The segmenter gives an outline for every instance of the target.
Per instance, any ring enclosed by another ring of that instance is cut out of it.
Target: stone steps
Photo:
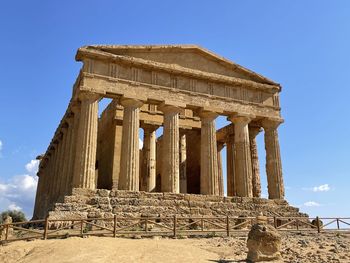
[[[247,216],[256,216],[262,213],[268,216],[273,216],[277,215],[286,216],[308,216],[299,212],[299,209],[291,206],[284,200],[271,200],[259,198],[226,197],[186,194],[156,193],[122,191],[120,190],[110,191],[102,189],[97,190],[79,189],[74,189],[72,195],[65,197],[63,203],[56,203],[54,210],[49,213],[50,217],[59,219],[73,217],[87,218],[98,217],[111,217],[115,214],[119,216],[136,217],[143,215],[156,216],[171,216],[175,214],[182,216]]]

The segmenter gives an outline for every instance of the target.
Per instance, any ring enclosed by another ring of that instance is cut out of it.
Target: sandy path
[[[130,239],[120,239],[92,237],[82,239],[77,237],[60,240],[49,240],[47,241],[39,240],[28,242],[22,241],[16,242],[0,248],[0,262],[76,262],[85,262],[160,262],[214,262],[218,259],[218,255],[200,248],[194,245],[195,240],[188,239],[184,240],[162,239],[157,240],[143,239],[136,240]]]
[[[17,241],[0,247],[0,263],[15,262],[41,262],[45,263],[58,262],[90,263],[115,262],[209,262],[245,262],[247,250],[245,237],[226,237],[183,239],[160,238],[156,239],[147,238],[139,239],[135,239],[100,237],[93,237],[85,238],[75,237],[58,240]],[[346,234],[297,234],[287,233],[282,235],[282,252],[283,262],[287,262],[328,263],[333,262],[350,263],[350,233]]]

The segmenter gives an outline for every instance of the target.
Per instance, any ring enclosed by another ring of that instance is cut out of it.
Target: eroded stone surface
[[[271,226],[264,223],[258,223],[253,225],[248,235],[247,245],[248,251],[247,259],[252,262],[271,261],[281,260],[281,237],[275,228]]]

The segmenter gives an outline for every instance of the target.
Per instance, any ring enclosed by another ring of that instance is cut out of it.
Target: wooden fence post
[[[9,224],[7,224],[6,227],[5,240],[7,241],[8,240],[9,228]]]
[[[81,221],[80,227],[81,237],[83,237],[83,222],[85,221],[81,220],[80,223]]]
[[[44,240],[46,240],[48,236],[48,232],[49,220],[49,216],[46,216],[45,221],[44,232],[43,236]]]
[[[319,234],[321,229],[320,228],[320,221],[318,215],[316,218],[317,230],[317,231]]]
[[[177,218],[175,213],[173,220],[174,220],[173,234],[175,238],[177,235],[177,228],[176,230],[177,224]]]
[[[145,231],[147,234],[148,230],[148,215],[145,219]]]
[[[117,221],[117,217],[115,213],[114,218],[114,226],[113,233],[114,239],[116,237],[116,233]]]
[[[339,222],[339,218],[336,219],[337,223],[337,228],[339,231],[340,227]]]
[[[230,229],[229,220],[229,216],[227,216],[226,219],[226,225],[227,237],[231,236],[230,235]]]
[[[202,215],[201,222],[201,230],[203,233],[204,229],[204,220]]]

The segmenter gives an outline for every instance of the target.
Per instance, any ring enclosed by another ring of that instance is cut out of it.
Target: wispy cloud
[[[10,210],[14,210],[18,211],[22,210],[22,208],[13,203],[9,205],[8,208]]]
[[[303,190],[317,192],[327,192],[331,190],[331,186],[330,188],[329,184],[322,184],[322,185],[306,188],[302,188]]]
[[[313,192],[326,192],[330,190],[330,188],[328,184],[324,184],[322,185],[313,187]]]
[[[28,173],[32,175],[35,175],[37,173],[39,164],[40,161],[38,160],[31,160],[30,162],[25,165],[25,167]]]
[[[303,206],[310,207],[318,207],[322,205],[314,201],[307,201],[309,202],[305,202],[303,205]]]

